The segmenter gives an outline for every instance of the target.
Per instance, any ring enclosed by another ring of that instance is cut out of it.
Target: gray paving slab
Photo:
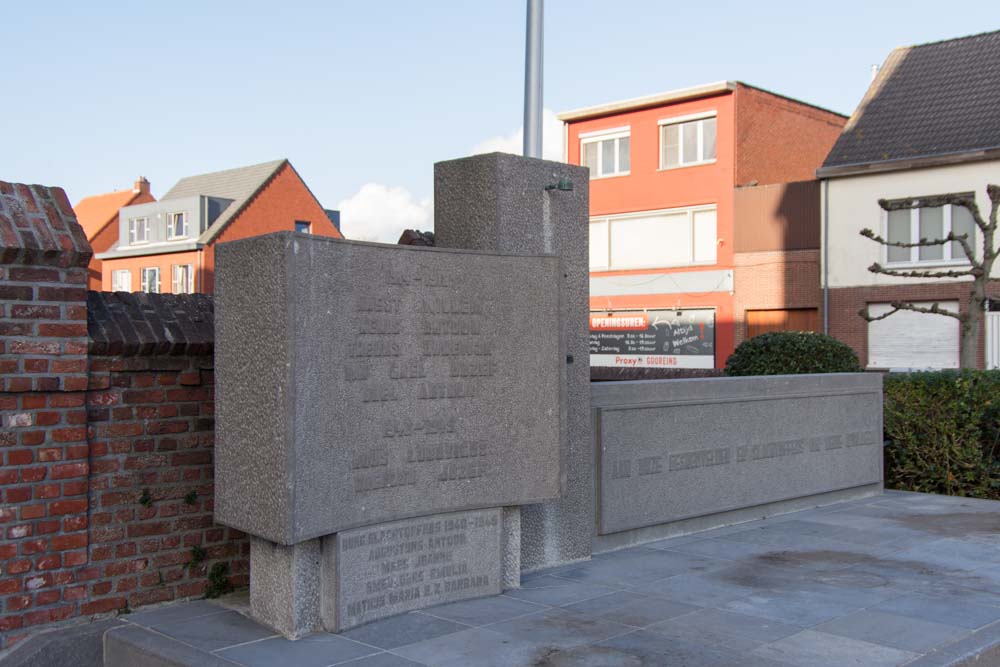
[[[814,628],[818,631],[873,643],[913,652],[922,653],[949,642],[957,640],[969,634],[968,629],[957,626],[877,611],[869,609],[860,611],[835,619]]]
[[[919,619],[941,622],[972,630],[980,628],[1000,619],[1000,607],[987,607],[952,598],[945,598],[916,594],[911,594],[886,601],[872,607],[875,611],[881,611]]]
[[[563,608],[575,612],[599,616],[614,612],[622,607],[635,602],[646,599],[646,596],[630,591],[617,591],[602,596],[564,606]]]
[[[846,665],[863,665],[867,667],[896,667],[918,658],[919,654],[904,651],[862,641],[811,630],[805,630],[799,633],[759,648],[754,651],[755,655],[798,667],[842,667]]]
[[[175,604],[132,613],[127,616],[128,622],[152,628],[156,628],[164,624],[189,620],[197,618],[227,612],[226,608],[207,600],[196,600],[180,605]]]
[[[937,566],[947,571],[965,571],[976,570],[990,564],[1000,562],[1000,550],[991,548],[975,541],[966,541],[950,538],[939,540],[926,545],[908,548],[893,555],[898,558],[919,560],[926,563]]]
[[[473,665],[488,667],[507,667],[515,665],[539,665],[553,649],[548,645],[500,633],[484,628],[471,628],[460,632],[416,643],[394,650],[401,656],[436,667],[466,667]]]
[[[643,628],[661,621],[691,613],[700,609],[700,607],[653,596],[644,596],[625,604],[607,610],[599,615],[615,622],[637,628]],[[576,604],[564,608],[584,613],[592,613],[583,608],[578,608]]]
[[[432,607],[420,611],[422,613],[471,626],[481,626],[544,610],[546,606],[518,599],[505,595],[500,595]]]
[[[985,665],[1000,664],[1000,622],[996,622],[979,629],[959,640],[939,647],[935,654],[952,656],[958,664],[967,665]]]
[[[361,658],[341,663],[334,663],[336,667],[427,667],[425,663],[421,663],[413,661],[391,653],[384,652]],[[280,667],[286,667],[284,664]]]
[[[645,630],[636,630],[630,633],[596,643],[594,647],[602,649],[613,649],[619,653],[623,661],[629,658],[639,659],[641,665],[679,665],[696,667],[776,667],[780,664],[763,657],[744,654],[713,646],[680,640]],[[577,652],[583,654],[583,649]]]
[[[266,667],[284,663],[301,667],[323,667],[377,653],[379,649],[328,633],[316,633],[294,641],[287,640],[283,637],[275,637],[217,651],[217,655],[250,667]]]
[[[684,543],[673,545],[660,545],[665,550],[711,557],[716,559],[733,561],[747,557],[767,554],[782,553],[786,551],[770,545],[728,540],[722,536],[717,538],[690,540]]]
[[[996,589],[995,582],[976,576],[975,571],[955,577],[950,577],[930,583],[916,590],[917,593],[939,597],[952,598],[985,606],[1000,606],[1000,595]]]
[[[461,631],[470,626],[416,612],[405,614],[355,628],[340,634],[339,636],[382,649],[390,649]]]
[[[213,651],[274,636],[275,632],[234,611],[227,611],[223,613],[201,616],[191,619],[173,621],[156,625],[155,630],[186,644],[204,650]]]
[[[776,641],[801,631],[800,627],[783,623],[768,619],[715,609],[705,609],[649,626],[648,630],[680,639],[715,645],[724,645],[736,639],[749,640],[760,643]]]
[[[767,618],[781,622],[806,628],[870,606],[878,600],[867,597],[857,591],[825,590],[788,590],[784,591],[758,591],[749,596],[721,605],[724,610]]]
[[[720,605],[735,599],[745,597],[753,593],[755,589],[749,585],[744,585],[725,580],[713,573],[712,575],[703,574],[691,575],[679,575],[662,580],[649,585],[644,589],[649,594],[661,596],[674,601],[704,607]]]
[[[634,630],[634,628],[607,620],[562,609],[552,609],[491,625],[490,630],[519,639],[542,644],[556,648],[568,648],[605,639]]]
[[[106,667],[237,667],[239,663],[235,663],[138,625],[127,624],[108,631],[104,637],[103,665]]]
[[[518,599],[550,606],[559,606],[574,603],[608,594],[620,589],[620,587],[578,581],[554,576],[546,578],[539,578],[533,581],[532,585],[508,591],[505,594]]]
[[[571,579],[596,583],[609,586],[643,588],[653,581],[680,574],[705,572],[730,565],[732,561],[726,561],[703,556],[665,550],[644,549],[640,552],[629,553],[613,559],[593,560],[576,568],[563,571],[558,576]]]

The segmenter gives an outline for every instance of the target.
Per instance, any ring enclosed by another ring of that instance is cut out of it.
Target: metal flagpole
[[[543,8],[544,0],[527,0],[526,46],[525,53],[525,73],[523,151],[524,156],[542,158],[542,100],[543,80],[542,76],[543,60]]]

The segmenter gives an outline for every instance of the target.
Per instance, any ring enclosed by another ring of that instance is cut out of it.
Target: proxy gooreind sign
[[[592,366],[623,367],[713,368],[715,361],[715,312],[710,309],[689,309],[683,310],[616,311],[595,311],[590,314],[590,358]]]

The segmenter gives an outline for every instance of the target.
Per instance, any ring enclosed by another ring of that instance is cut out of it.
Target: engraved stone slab
[[[522,505],[559,497],[564,487],[565,365],[559,326],[559,260],[551,256],[529,257],[352,242],[287,232],[222,244],[216,252],[216,377],[217,383],[216,520],[283,545],[362,526],[428,514],[470,509]]]
[[[599,531],[601,535],[882,482],[882,409],[881,376],[873,374],[817,375],[606,383],[593,386],[599,462]]]
[[[496,509],[440,514],[345,531],[337,536],[338,629],[343,630],[381,618],[433,605],[501,593],[501,548],[502,530],[501,509]]]

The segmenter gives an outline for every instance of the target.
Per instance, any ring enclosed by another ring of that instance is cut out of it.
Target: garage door
[[[778,331],[818,331],[818,309],[773,309],[771,310],[750,310],[746,311],[747,334],[748,338],[767,332]]]
[[[900,311],[883,320],[868,323],[868,367],[880,369],[934,369],[957,368],[959,364],[959,323],[957,319],[947,316],[906,311]],[[889,312],[892,307],[888,304],[869,304],[869,315],[876,316]],[[957,312],[958,302],[938,302],[942,308]],[[914,304],[930,308],[932,302]]]

